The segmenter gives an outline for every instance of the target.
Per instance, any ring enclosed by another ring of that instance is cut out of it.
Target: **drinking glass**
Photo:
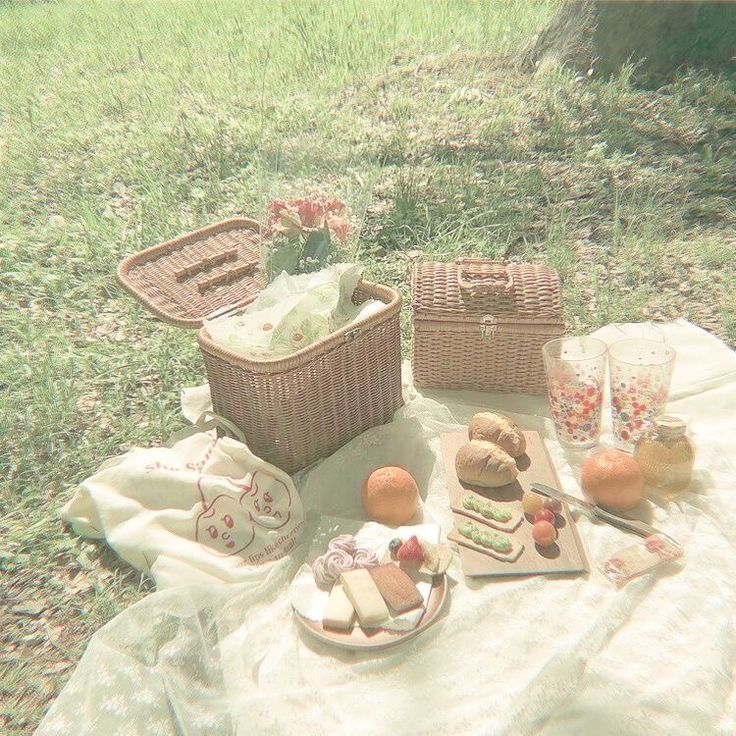
[[[550,341],[543,346],[543,354],[551,411],[558,439],[564,446],[582,449],[594,446],[599,441],[607,349],[603,341],[589,337],[567,337]]]
[[[611,405],[614,439],[621,449],[631,450],[638,439],[650,426],[654,418],[663,412],[667,401],[675,356],[674,349],[661,341],[631,338],[612,343],[608,348],[610,373]]]

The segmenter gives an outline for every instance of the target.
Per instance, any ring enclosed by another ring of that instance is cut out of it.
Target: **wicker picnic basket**
[[[224,221],[145,250],[120,262],[117,276],[124,288],[156,315],[171,324],[184,327],[199,327],[198,342],[207,370],[214,411],[241,429],[252,452],[290,473],[328,455],[366,429],[388,421],[402,403],[399,313],[402,300],[397,292],[388,287],[361,281],[352,298],[356,304],[371,298],[384,302],[385,308],[354,326],[349,325],[283,359],[253,360],[211,341],[202,320],[246,307],[268,283],[261,265],[259,226],[254,220],[241,218]]]
[[[453,263],[422,263],[415,267],[412,279],[413,337],[412,368],[414,383],[419,387],[462,389],[503,392],[540,393],[546,391],[541,345],[563,334],[560,282],[556,270],[545,266],[519,263],[503,263],[482,259],[466,258]]]

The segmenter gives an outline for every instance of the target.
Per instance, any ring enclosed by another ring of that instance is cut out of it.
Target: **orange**
[[[586,459],[582,469],[581,486],[586,496],[596,504],[618,511],[625,511],[634,508],[640,501],[644,492],[644,486],[638,462],[632,456],[620,451],[611,449],[597,452]]]
[[[363,507],[368,516],[377,522],[393,525],[400,525],[408,523],[416,513],[419,503],[419,490],[416,482],[412,475],[402,468],[391,466],[385,466],[375,470],[366,478],[361,491]]]

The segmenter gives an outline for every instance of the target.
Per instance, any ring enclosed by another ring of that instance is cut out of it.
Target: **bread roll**
[[[518,426],[505,416],[497,413],[484,412],[476,414],[471,418],[468,428],[468,435],[470,440],[477,439],[495,443],[512,457],[517,458],[526,453],[526,441],[523,433]]]
[[[487,487],[499,487],[513,482],[517,476],[519,471],[513,458],[499,446],[491,442],[480,440],[471,440],[458,450],[455,461],[456,471],[459,479],[471,485]]]

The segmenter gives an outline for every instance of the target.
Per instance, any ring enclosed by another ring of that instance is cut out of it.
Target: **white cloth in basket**
[[[284,272],[265,288],[243,313],[204,321],[204,326],[212,340],[251,359],[270,359],[288,356],[350,323],[356,322],[377,312],[384,304],[377,300],[368,300],[360,305],[353,304],[352,297],[364,269],[358,264],[335,264],[317,272],[292,276]]]

